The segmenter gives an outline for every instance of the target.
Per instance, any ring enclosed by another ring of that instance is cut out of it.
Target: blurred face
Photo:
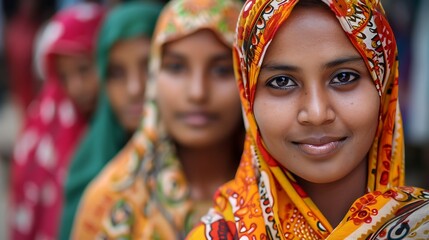
[[[142,37],[117,42],[111,49],[109,55],[109,62],[107,72],[107,91],[111,105],[121,125],[129,132],[135,131],[139,126],[142,115],[142,111],[145,85],[147,78],[147,68],[150,45],[150,39]]]
[[[327,183],[339,180],[359,168],[366,157],[375,135],[377,127],[380,101],[378,94],[363,60],[346,36],[337,20],[328,10],[320,8],[296,8],[290,17],[280,28],[268,50],[261,69],[255,97],[254,110],[255,117],[265,144],[272,156],[293,173],[304,180],[315,183]]]
[[[241,110],[239,97],[233,73],[231,49],[218,40],[214,33],[208,30],[202,30],[178,40],[165,44],[162,51],[161,69],[157,79],[157,96],[161,115],[169,133],[178,144],[187,147],[204,147],[219,143],[231,138],[241,124]]]
[[[92,114],[95,108],[99,85],[98,82],[98,78],[93,60],[87,56],[78,56],[56,55],[56,64],[59,78],[65,90],[68,95],[76,105],[79,110],[85,115],[88,116]]]

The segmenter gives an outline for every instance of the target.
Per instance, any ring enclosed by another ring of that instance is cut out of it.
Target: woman
[[[235,68],[248,127],[247,137],[241,163],[235,179],[221,187],[215,196],[215,206],[203,219],[202,223],[187,238],[192,239],[398,239],[427,237],[429,192],[418,188],[410,187],[401,187],[404,183],[403,141],[401,116],[398,107],[397,64],[395,39],[386,19],[379,1],[341,1],[295,0],[281,1],[262,0],[246,2],[239,19],[235,55]]]
[[[14,149],[14,160],[12,164],[11,194],[12,208],[12,222],[11,239],[56,238],[58,222],[63,203],[62,198],[64,175],[69,165],[70,157],[82,135],[95,107],[98,91],[98,79],[94,66],[94,59],[93,55],[95,36],[103,16],[102,8],[94,4],[82,4],[60,12],[52,18],[43,33],[43,55],[42,64],[46,81],[38,98],[33,102],[28,111],[24,124],[24,129]]]
[[[232,39],[239,10],[240,4],[232,0],[213,0],[203,2],[192,0],[173,0],[164,9],[157,24],[151,58],[151,71],[155,86],[148,87],[146,95],[149,99],[144,107],[145,114],[141,129],[135,134],[133,139],[103,171],[87,189],[80,205],[72,236],[74,239],[113,238],[146,239],[182,239],[208,207],[211,203],[211,195],[221,182],[232,178],[237,166],[243,140],[243,130],[239,97],[235,82],[232,66]],[[100,217],[94,219],[94,214]]]
[[[96,114],[92,122],[91,127],[74,157],[69,170],[65,188],[66,203],[62,217],[60,239],[69,239],[71,229],[78,203],[86,186],[99,172],[119,151],[123,147],[140,124],[143,108],[145,83],[147,78],[147,68],[150,45],[150,41],[157,18],[162,7],[160,4],[148,2],[144,3],[136,2],[121,5],[111,10],[107,16],[100,31],[97,48],[97,62],[101,80],[101,92]]]
[[[7,84],[14,106],[18,109],[20,116],[25,115],[26,110],[30,104],[36,97],[40,89],[40,79],[31,71],[32,67],[33,51],[33,43],[35,39],[37,31],[53,12],[52,5],[53,1],[46,0],[40,1],[17,0],[15,1],[2,1],[2,20],[5,15],[4,22],[4,43],[3,47],[7,73]],[[24,72],[23,69],[29,69]]]

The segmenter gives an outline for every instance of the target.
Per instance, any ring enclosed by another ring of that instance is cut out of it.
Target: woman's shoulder
[[[415,219],[418,221],[426,221],[427,230],[429,230],[429,190],[417,187],[405,186],[399,187],[394,187],[384,192],[384,195],[390,197],[393,201],[392,205],[397,206],[394,215],[397,218],[402,218]]]
[[[104,234],[119,234],[121,236],[126,233],[129,234],[132,228],[131,225],[135,208],[142,205],[139,200],[143,199],[142,195],[141,184],[138,179],[133,179],[136,181],[130,181],[131,174],[128,171],[133,163],[132,153],[133,153],[132,145],[128,144],[115,158],[110,161],[94,180],[87,187],[80,203],[73,230],[73,237],[80,239],[94,238],[98,236],[104,236]],[[139,197],[134,193],[139,192]]]
[[[428,236],[429,224],[429,191],[418,187],[402,186],[400,187],[394,187],[381,191],[374,191],[366,194],[355,201],[346,217],[347,221],[345,224],[352,229],[357,229],[349,237],[356,237],[356,234],[362,234],[362,231],[366,232],[371,235],[372,239],[388,235],[395,239],[403,239],[402,237],[412,236],[425,238]],[[333,235],[339,233],[334,231]],[[372,229],[369,233],[367,229]]]
[[[238,212],[255,211],[255,212],[260,211],[258,196],[257,194],[251,194],[251,188],[257,188],[256,178],[254,174],[246,175],[251,169],[245,166],[241,166],[234,179],[220,186],[213,197],[215,203],[213,207],[209,210],[207,214],[202,217],[200,222],[188,235],[185,239],[236,239],[237,235],[236,214],[241,214]]]
[[[404,217],[429,216],[429,191],[421,188],[408,186],[402,186],[400,187],[394,187],[381,191],[375,191],[365,194],[354,202],[349,212],[350,213],[349,220],[353,220],[355,224],[357,224],[370,221],[368,217],[372,219],[383,218],[385,222],[388,219],[395,219],[399,217]],[[365,220],[361,217],[365,215]]]

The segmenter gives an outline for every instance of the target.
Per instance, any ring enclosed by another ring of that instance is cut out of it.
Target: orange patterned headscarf
[[[396,43],[391,29],[384,15],[379,1],[355,1],[333,1],[325,0],[337,17],[349,39],[361,55],[365,62],[380,96],[382,106],[377,134],[369,155],[369,171],[376,174],[369,174],[368,191],[383,190],[389,187],[404,185],[404,162],[402,122],[398,104],[398,69]],[[253,106],[259,72],[266,51],[278,28],[288,17],[294,6],[298,1],[290,0],[286,1],[247,1],[237,27],[236,57],[238,82],[241,92],[241,97],[245,110],[250,135],[258,142],[260,138],[253,111]],[[269,165],[276,166],[276,161],[269,160]]]
[[[286,170],[272,157],[265,147],[255,119],[253,107],[259,73],[266,52],[280,26],[284,23],[299,0],[248,0],[244,5],[237,26],[234,60],[236,74],[245,116],[247,135],[241,164],[234,180],[221,187],[215,196],[215,207],[202,219],[202,223],[187,237],[191,239],[238,239],[242,237],[249,239],[401,239],[405,236],[427,236],[429,228],[429,191],[411,187],[401,187],[404,183],[404,161],[402,121],[398,101],[398,67],[396,43],[380,2],[376,0],[322,0],[336,16],[348,38],[363,58],[370,73],[380,97],[381,104],[377,132],[368,155],[368,168],[367,193],[355,201],[340,224],[334,229],[316,206],[295,180],[292,174]]]

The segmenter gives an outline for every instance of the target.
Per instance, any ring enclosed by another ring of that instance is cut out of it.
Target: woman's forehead
[[[310,54],[318,55],[322,50],[327,59],[334,58],[341,58],[353,56],[359,56],[359,54],[350,40],[344,32],[340,24],[334,15],[328,10],[321,8],[303,8],[294,10],[286,21],[279,27],[267,49],[267,52],[264,56],[264,65],[268,60],[266,59],[274,55],[288,58],[288,56],[281,56],[284,54],[289,54],[297,57],[304,56],[304,53],[311,52]],[[288,59],[291,61],[294,59]]]

